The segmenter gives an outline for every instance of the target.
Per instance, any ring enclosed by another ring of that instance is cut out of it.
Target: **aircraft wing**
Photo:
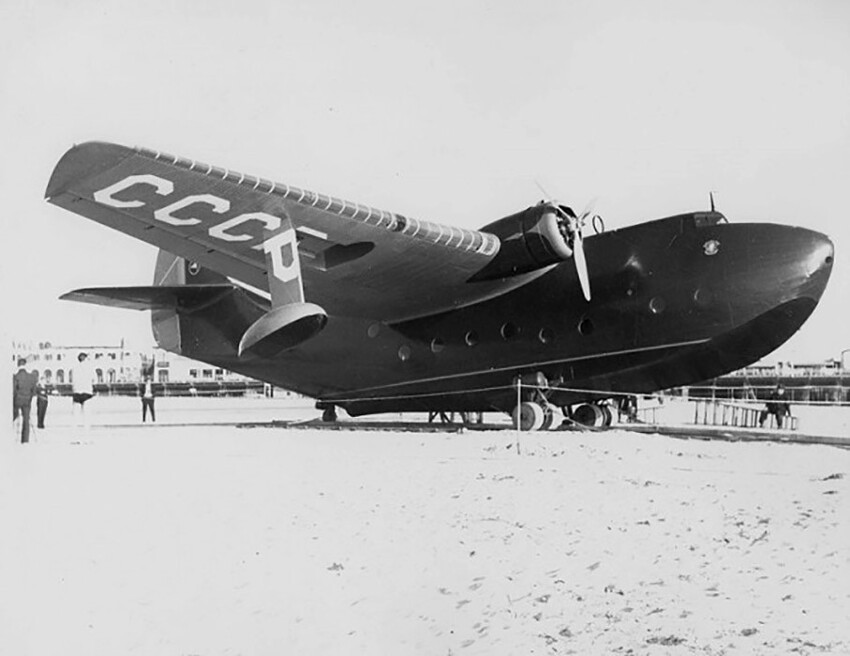
[[[321,305],[331,315],[364,317],[390,322],[432,314],[491,298],[528,282],[541,272],[482,282],[468,282],[499,252],[500,238],[485,232],[443,226],[151,150],[90,141],[70,149],[55,166],[45,196],[52,203],[264,291],[269,290],[263,241],[288,217],[295,228],[306,300]]]

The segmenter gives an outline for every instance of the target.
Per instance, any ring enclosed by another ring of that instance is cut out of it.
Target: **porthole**
[[[445,344],[443,340],[439,338],[434,338],[431,342],[430,348],[433,353],[439,353],[443,351],[445,347]]]
[[[468,331],[465,336],[465,343],[471,347],[477,345],[479,341],[479,337],[476,331]]]
[[[400,360],[405,361],[409,360],[412,352],[410,346],[406,345],[402,345],[398,351],[398,356]]]
[[[375,323],[368,326],[367,333],[370,338],[374,338],[377,337],[381,330],[381,326],[379,323]]]
[[[500,329],[500,333],[503,339],[507,341],[516,338],[520,332],[520,328],[516,325],[510,322],[505,322]]]
[[[657,315],[662,313],[666,308],[666,303],[662,297],[656,296],[651,299],[649,303],[649,308],[652,313]]]
[[[554,332],[550,329],[546,328],[542,328],[538,334],[538,338],[541,343],[547,344],[555,340],[555,336]]]
[[[578,326],[578,330],[581,335],[587,336],[593,333],[595,328],[593,322],[588,318],[584,318],[579,322]]]
[[[188,264],[187,269],[190,275],[194,276],[198,274],[200,270],[200,265],[196,262],[192,262]]]
[[[693,294],[693,298],[696,305],[700,307],[709,307],[714,301],[714,294],[709,288],[701,287],[695,290]]]

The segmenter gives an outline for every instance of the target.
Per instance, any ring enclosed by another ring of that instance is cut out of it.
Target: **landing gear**
[[[544,409],[544,417],[543,422],[540,428],[542,430],[548,430],[554,425],[555,416],[553,407],[547,404]]]
[[[324,409],[322,415],[322,422],[332,423],[336,422],[338,418],[336,411],[335,406],[329,406]]]
[[[549,430],[554,422],[554,409],[548,402],[549,382],[544,373],[539,371],[534,373],[527,373],[516,377],[513,382],[517,387],[517,399],[519,403],[511,412],[514,428],[524,431]]]
[[[601,409],[597,404],[580,404],[572,413],[572,420],[577,424],[585,426],[601,426],[603,421],[603,417]]]
[[[542,428],[546,417],[546,412],[541,404],[534,401],[525,401],[515,408],[512,414],[514,427],[523,431],[533,431]],[[549,423],[551,424],[551,418]]]
[[[610,427],[613,422],[613,414],[610,406],[606,403],[601,406],[603,414],[603,427]]]
[[[590,427],[607,427],[611,425],[613,421],[613,416],[608,404],[586,403],[578,406],[572,413],[571,418],[577,424]]]

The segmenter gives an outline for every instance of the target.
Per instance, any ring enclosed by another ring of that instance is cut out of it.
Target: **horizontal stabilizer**
[[[126,309],[145,310],[171,308],[191,311],[208,305],[239,288],[228,284],[208,285],[146,286],[87,288],[75,290],[61,295],[61,299]]]

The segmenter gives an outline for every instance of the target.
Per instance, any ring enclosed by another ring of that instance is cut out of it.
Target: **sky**
[[[54,164],[72,144],[95,139],[150,147],[424,219],[473,229],[540,201],[539,183],[560,199],[580,208],[592,200],[610,229],[708,206],[708,191],[715,191],[718,207],[732,222],[766,221],[803,226],[828,233],[836,245],[836,264],[828,290],[808,324],[774,357],[805,362],[836,358],[849,346],[846,301],[850,292],[850,222],[845,217],[850,161],[850,5],[843,1],[589,2],[321,2],[123,2],[3,0],[0,9],[0,189],[5,205],[0,265],[4,298],[3,338],[71,345],[128,343],[146,349],[152,342],[147,314],[58,301],[58,295],[77,287],[150,284],[156,249],[46,203],[42,196]]]

